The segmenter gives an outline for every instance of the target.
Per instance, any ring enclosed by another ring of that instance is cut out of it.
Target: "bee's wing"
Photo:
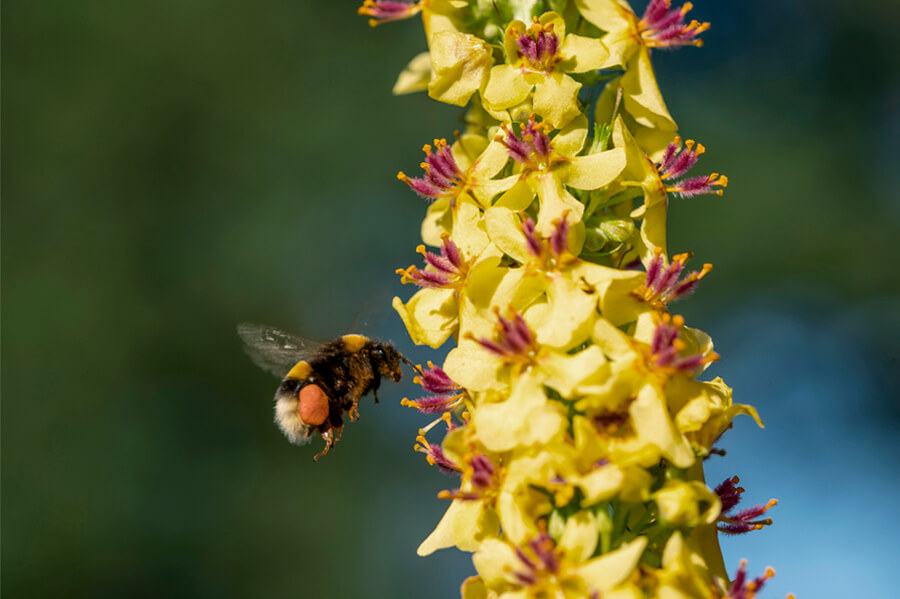
[[[303,339],[269,326],[250,323],[242,323],[237,326],[237,333],[244,343],[244,351],[256,365],[280,378],[284,376],[296,363],[313,355],[319,344]]]

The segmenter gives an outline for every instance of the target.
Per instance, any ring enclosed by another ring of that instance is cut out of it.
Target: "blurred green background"
[[[346,332],[367,304],[385,307],[362,331],[392,339],[417,362],[441,356],[410,345],[398,320],[386,307],[392,292],[409,296],[392,271],[412,264],[425,205],[393,177],[398,170],[416,171],[421,145],[458,127],[458,111],[420,96],[391,97],[394,76],[424,44],[418,21],[371,29],[355,12],[358,1],[5,1],[2,6],[3,150],[2,210],[2,587],[7,597],[411,597],[456,597],[459,582],[472,571],[468,556],[451,550],[423,560],[413,552],[447,506],[434,495],[452,484],[411,451],[416,428],[427,420],[398,404],[411,384],[386,388],[379,407],[364,402],[361,419],[321,463],[310,460],[317,447],[295,448],[271,424],[271,397],[277,383],[245,358],[233,330],[237,321],[262,321],[324,340]],[[716,265],[695,296],[679,307],[691,324],[711,332],[724,359],[713,371],[735,387],[735,399],[757,405],[769,427],[763,432],[742,421],[725,441],[729,456],[710,465],[711,479],[740,474],[752,503],[779,496],[775,527],[751,537],[724,540],[727,564],[748,556],[752,572],[772,563],[780,572],[766,597],[813,597],[888,596],[895,540],[886,526],[900,483],[898,372],[900,328],[900,201],[895,180],[900,149],[900,4],[870,0],[761,0],[749,3],[698,1],[692,16],[713,22],[705,47],[655,55],[659,83],[683,134],[708,146],[697,172],[721,171],[731,179],[726,196],[672,201],[670,247]]]

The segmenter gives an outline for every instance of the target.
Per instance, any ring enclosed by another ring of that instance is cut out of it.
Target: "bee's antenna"
[[[414,363],[410,360],[401,354],[399,354],[400,359],[414,370],[421,376],[424,376],[424,374],[419,366]]]

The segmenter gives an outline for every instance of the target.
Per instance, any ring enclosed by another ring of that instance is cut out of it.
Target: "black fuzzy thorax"
[[[370,392],[376,392],[375,401],[378,402],[377,393],[383,375],[396,381],[400,380],[399,355],[392,344],[369,340],[357,351],[350,351],[344,339],[338,338],[319,347],[314,356],[307,360],[312,372],[307,378],[299,382],[295,379],[285,379],[282,384],[282,388],[289,393],[296,393],[306,385],[316,384],[325,392],[329,401],[329,415],[325,423],[316,428],[319,432],[343,426],[343,414],[355,407],[363,396]]]

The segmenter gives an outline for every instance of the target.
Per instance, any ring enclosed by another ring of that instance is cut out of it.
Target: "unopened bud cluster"
[[[417,379],[425,395],[402,403],[438,418],[419,431],[415,448],[433,465],[459,481],[438,496],[450,502],[446,514],[417,550],[421,556],[452,546],[471,553],[478,574],[462,583],[463,598],[753,598],[773,572],[750,580],[742,563],[730,581],[721,555],[717,534],[749,533],[772,522],[762,514],[776,503],[742,508],[737,476],[710,488],[703,479],[703,459],[724,453],[713,446],[742,413],[760,422],[753,407],[733,403],[731,389],[720,379],[702,380],[704,370],[719,358],[708,335],[687,325],[671,304],[695,291],[712,266],[689,267],[690,252],[669,255],[666,242],[667,209],[698,194],[722,195],[727,177],[693,172],[705,148],[691,139],[683,141],[656,85],[650,52],[659,49],[698,45],[709,24],[686,18],[692,5],[671,6],[671,0],[651,0],[640,15],[624,0],[367,0],[359,10],[373,25],[418,16],[423,22],[429,50],[411,60],[394,87],[395,94],[425,91],[434,100],[465,107],[465,129],[425,145],[421,171],[397,176],[428,203],[421,229],[423,264],[399,270],[403,281],[421,288],[407,300],[393,299],[413,341],[434,348],[454,344],[441,367],[430,363]]]

